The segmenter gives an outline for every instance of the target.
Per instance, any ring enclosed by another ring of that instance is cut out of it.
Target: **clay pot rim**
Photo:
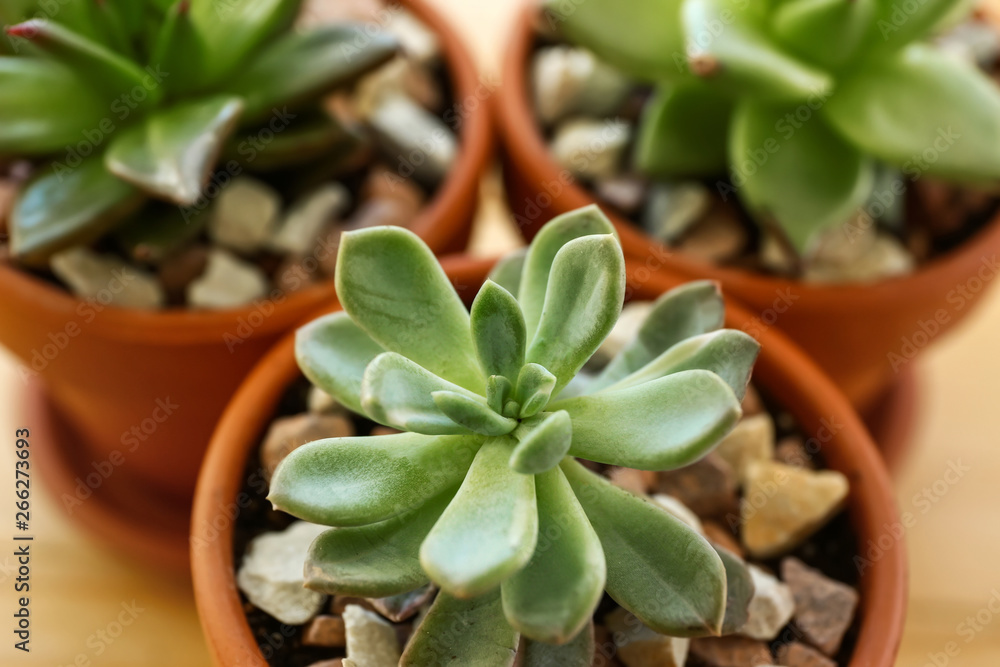
[[[685,256],[652,239],[635,224],[623,218],[612,209],[602,205],[618,231],[625,255],[646,263],[652,271],[664,266],[688,276],[702,276],[729,284],[739,283],[754,292],[794,290],[799,295],[822,307],[840,305],[846,300],[870,307],[894,298],[901,292],[920,292],[925,285],[936,285],[958,265],[987,261],[982,248],[1000,244],[1000,212],[960,246],[921,265],[914,273],[870,283],[823,284],[793,280],[741,269],[721,267]],[[522,10],[514,25],[502,65],[502,85],[495,101],[497,124],[500,134],[502,151],[523,174],[526,180],[544,183],[558,182],[565,170],[556,163],[544,140],[529,97],[527,61],[533,47],[535,18],[540,14],[538,9],[530,4]],[[548,217],[598,202],[596,196],[574,180],[555,194],[548,192],[552,200],[552,212]]]
[[[454,164],[433,198],[419,212],[409,227],[436,252],[444,252],[455,239],[464,221],[466,211],[477,198],[480,178],[493,153],[492,108],[488,103],[467,110],[461,101],[475,97],[480,81],[476,65],[465,44],[448,21],[425,0],[398,0],[438,35],[453,88],[452,104],[460,110],[459,147]],[[246,320],[258,310],[257,303],[234,309],[203,311],[180,308],[163,311],[146,311],[110,306],[100,306],[101,315],[87,325],[88,329],[110,338],[126,341],[153,342],[163,345],[182,345],[209,340],[221,340],[241,320]],[[0,262],[0,284],[36,303],[40,309],[62,313],[70,322],[79,309],[89,302],[5,262]],[[303,290],[274,300],[273,291],[258,301],[273,304],[274,312],[263,316],[263,322],[253,330],[263,334],[281,332],[300,322],[302,311],[314,308],[316,303],[328,303],[335,298],[333,280],[329,279]]]
[[[246,620],[235,582],[232,508],[237,507],[246,463],[286,389],[301,374],[294,360],[294,334],[288,335],[259,362],[232,399],[212,439],[199,479],[192,518],[191,556],[196,605],[215,665],[265,664]],[[822,452],[829,467],[842,470],[852,482],[849,509],[860,552],[864,553],[869,540],[876,542],[887,526],[897,525],[899,520],[889,477],[872,441],[847,400],[809,358],[780,333],[772,330],[759,334],[763,347],[755,378],[812,433],[825,420],[840,426]],[[907,573],[905,544],[901,539],[872,563],[861,580],[860,631],[850,667],[892,667],[901,639],[906,611]],[[441,261],[452,280],[461,284],[481,282],[493,261],[456,257]],[[642,283],[637,290],[647,298],[682,281],[661,273]],[[727,326],[739,327],[752,316],[736,306],[727,306]]]

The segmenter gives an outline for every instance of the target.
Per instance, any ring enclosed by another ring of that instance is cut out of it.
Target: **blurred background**
[[[911,570],[908,624],[897,664],[908,667],[994,667],[1000,664],[1000,615],[990,609],[1000,609],[1000,410],[1000,355],[996,348],[1000,323],[1000,291],[993,290],[978,311],[920,358],[915,369],[919,385],[919,403],[911,451],[897,475],[897,498],[902,512],[911,512],[916,520],[906,535]],[[117,557],[78,532],[57,501],[36,489],[31,503],[35,537],[32,566],[32,653],[28,656],[13,649],[11,636],[16,560],[7,537],[0,548],[0,648],[0,664],[95,667],[210,666],[188,582],[169,578]],[[484,0],[432,0],[459,28],[489,81],[496,80],[506,37],[521,3]],[[520,240],[503,205],[497,173],[486,180],[471,252],[493,256],[518,245]],[[15,429],[34,426],[25,422],[20,402],[25,388],[13,359],[0,350],[0,437],[13,444]],[[13,447],[5,444],[0,450],[0,500],[13,499]],[[959,654],[947,657],[946,646],[955,642]]]

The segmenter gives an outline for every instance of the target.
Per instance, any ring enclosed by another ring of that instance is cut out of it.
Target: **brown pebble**
[[[370,170],[361,189],[361,200],[380,199],[396,200],[405,205],[414,213],[420,209],[426,198],[422,189],[410,179],[403,178],[395,171],[382,164],[377,164]]]
[[[709,667],[756,667],[773,664],[773,659],[767,644],[757,640],[735,636],[692,639],[690,646],[690,654]]]
[[[852,623],[859,596],[854,588],[829,578],[795,558],[789,557],[781,562],[781,578],[790,588],[794,597],[796,609],[794,619],[807,642],[829,656],[836,654],[839,649],[845,633]]]
[[[384,197],[380,197],[367,200],[361,203],[344,225],[349,229],[361,229],[379,226],[408,226],[420,209],[412,207],[406,200]]]
[[[796,641],[795,643],[783,645],[778,648],[777,653],[778,662],[785,667],[836,667],[837,663],[814,649]]]
[[[17,186],[12,182],[6,179],[0,178],[0,231],[6,231],[6,222],[9,211],[13,203],[17,190]]]
[[[330,602],[330,612],[335,615],[342,615],[348,605],[353,605],[360,606],[370,611],[375,611],[367,598],[343,595],[335,595]]]
[[[158,276],[170,303],[179,304],[185,301],[187,288],[193,281],[203,274],[208,263],[209,249],[205,244],[192,244],[165,258],[158,268]]]
[[[321,278],[320,265],[317,259],[311,256],[305,257],[286,257],[275,271],[273,279],[276,287],[284,294],[292,294],[315,285]]]
[[[344,620],[341,616],[319,615],[312,619],[304,630],[302,637],[302,644],[309,646],[334,647],[346,647],[346,633]]]
[[[706,537],[710,542],[727,550],[741,558],[744,558],[744,552],[737,539],[730,530],[720,523],[710,520],[703,521],[703,530]]]
[[[416,590],[401,594],[382,598],[372,598],[368,600],[373,609],[388,620],[398,624],[415,616],[422,606],[430,602],[436,592],[436,587],[429,585]]]
[[[921,218],[929,232],[934,236],[943,236],[951,234],[961,229],[966,217],[966,212],[958,204],[958,186],[929,178],[925,177],[917,180],[912,186],[921,209]]]
[[[764,412],[765,409],[763,401],[759,393],[752,383],[747,388],[742,404],[743,416],[750,416]]]
[[[303,413],[298,415],[278,419],[273,422],[265,437],[260,454],[261,462],[268,480],[283,459],[294,450],[306,443],[325,438],[347,437],[355,435],[353,423],[342,415],[319,415],[311,413]]]
[[[630,468],[614,467],[608,471],[608,476],[611,482],[622,488],[638,495],[646,495],[656,486],[657,480],[657,473],[649,471],[642,471]]]
[[[308,667],[343,667],[343,658],[335,658],[337,659],[325,660],[313,663]]]
[[[617,649],[612,633],[606,626],[594,623],[595,650],[592,667],[621,667],[621,663],[616,659]]]
[[[787,465],[815,469],[815,463],[812,456],[808,452],[805,447],[801,436],[787,436],[779,441],[776,446],[775,450],[774,459]]]
[[[716,454],[712,453],[697,462],[677,470],[658,473],[657,491],[673,496],[699,516],[715,516],[738,511],[737,486],[736,475],[730,466]]]
[[[687,232],[677,246],[678,251],[696,259],[711,263],[723,263],[736,257],[742,252],[748,241],[748,235],[745,226],[731,209],[717,206]]]
[[[371,434],[373,436],[380,436],[391,435],[400,433],[401,432],[390,427],[385,426],[381,425],[377,425],[372,429]]]
[[[615,207],[627,215],[631,215],[637,212],[642,206],[646,198],[647,186],[644,181],[636,177],[628,175],[620,175],[607,179],[602,179],[595,184],[595,192],[602,200]]]

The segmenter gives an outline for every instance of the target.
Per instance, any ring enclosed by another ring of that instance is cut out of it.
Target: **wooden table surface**
[[[993,291],[972,318],[921,356],[916,369],[921,392],[921,405],[910,457],[897,479],[900,509],[913,512],[917,521],[907,533],[911,570],[909,618],[898,665],[909,667],[995,667],[1000,664],[1000,485],[1000,353],[996,350],[1000,328],[1000,291]],[[6,536],[0,549],[0,665],[127,667],[209,667],[209,662],[188,583],[170,579],[119,558],[79,532],[53,499],[37,492],[33,515],[36,531],[32,575],[33,638],[30,657],[12,649],[15,561]],[[485,72],[494,72],[517,3],[482,0],[435,0],[462,30]],[[516,244],[516,237],[507,224],[495,175],[483,185],[486,195],[474,244],[477,252],[493,254]],[[0,435],[26,425],[17,405],[23,388],[13,360],[0,350]],[[12,498],[12,474],[0,473],[0,499]],[[5,435],[0,470],[12,470],[13,455]],[[952,469],[965,470],[960,477],[947,472]]]

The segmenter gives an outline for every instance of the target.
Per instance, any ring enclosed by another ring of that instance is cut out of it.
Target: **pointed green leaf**
[[[591,461],[645,470],[669,470],[690,464],[702,457],[732,429],[741,416],[740,404],[730,387],[716,374],[703,370],[691,370],[676,373],[638,386],[554,402],[550,409],[567,411],[572,419],[573,441],[570,454]]]
[[[1000,92],[994,82],[974,67],[924,45],[913,45],[891,58],[869,62],[842,85],[823,109],[826,119],[851,142],[875,156],[897,166],[910,175],[925,172],[955,179],[986,181],[1000,179]]]
[[[299,12],[301,0],[190,0],[191,19],[204,50],[200,80],[201,89],[220,83],[233,73],[270,38],[290,26]]]
[[[223,150],[222,161],[234,160],[251,171],[259,173],[281,172],[281,176],[293,178],[286,168],[301,168],[316,160],[336,160],[340,155],[344,162],[361,150],[366,140],[357,129],[347,127],[325,112],[307,114],[301,112],[266,144],[256,138],[274,132],[267,126],[242,128],[230,138]]]
[[[545,4],[547,10],[554,18],[549,21],[573,42],[584,46],[593,51],[602,59],[634,77],[650,81],[679,78],[686,70],[684,39],[679,17],[683,0],[646,0],[623,3],[612,0],[587,0],[583,2],[567,2],[560,0],[547,0]]]
[[[724,323],[724,303],[717,283],[710,281],[693,281],[669,290],[657,299],[635,337],[621,349],[590,386],[591,393],[608,386],[645,366],[670,348],[683,340],[719,329]]]
[[[489,275],[489,279],[505,289],[512,295],[518,295],[520,291],[521,278],[528,248],[521,248],[506,255],[497,262]]]
[[[114,97],[125,95],[137,87],[143,88],[148,95],[143,100],[144,105],[154,106],[162,97],[162,91],[156,86],[147,85],[151,78],[138,65],[98,42],[93,41],[56,22],[43,19],[35,19],[7,28],[7,34],[27,39],[35,46],[56,60],[69,66],[93,85]]]
[[[439,391],[453,392],[475,400],[476,395],[435,375],[403,356],[392,352],[384,352],[369,363],[365,371],[361,388],[361,403],[365,414],[378,423],[401,430],[431,435],[468,433],[469,429],[455,422],[439,407],[432,394]]]
[[[635,164],[643,173],[660,177],[681,176],[712,176],[724,173],[727,163],[727,140],[733,104],[731,98],[709,85],[697,81],[688,83],[660,86],[651,100],[645,105],[636,142]]]
[[[427,584],[429,580],[419,564],[419,547],[454,495],[456,488],[430,500],[422,506],[379,523],[354,527],[335,528],[320,535],[312,545],[305,566],[305,587],[328,594],[356,595],[366,597],[384,597],[411,591]]]
[[[483,371],[487,376],[498,375],[515,380],[524,362],[526,342],[525,324],[522,312],[515,297],[494,282],[487,280],[476,297],[471,308],[470,318],[473,338]]]
[[[609,392],[639,385],[681,371],[703,369],[717,374],[728,384],[739,401],[743,400],[752,370],[760,349],[760,344],[752,337],[741,331],[726,329],[690,338],[675,345],[647,365],[605,390]]]
[[[822,71],[781,51],[749,8],[755,4],[738,0],[685,0],[682,11],[682,19],[687,39],[687,52],[692,71],[718,88],[737,94],[745,94],[781,100],[802,100],[827,94],[834,86],[831,77]],[[709,32],[710,26],[721,26],[725,33],[716,38]]]
[[[25,186],[14,203],[10,219],[11,251],[19,260],[31,264],[43,263],[54,253],[66,248],[92,242],[121,222],[142,204],[144,198],[136,189],[116,178],[105,169],[101,155],[85,159],[76,169],[60,168],[44,171]]]
[[[524,419],[535,415],[547,405],[555,389],[557,382],[556,376],[540,365],[535,363],[529,363],[524,365],[517,377],[517,383],[514,397],[521,406],[519,416]]]
[[[730,159],[735,171],[734,176],[740,196],[757,217],[765,221],[774,219],[800,253],[805,252],[817,232],[846,223],[870,195],[874,181],[873,161],[831,129],[820,117],[814,117],[797,128],[783,121],[788,113],[794,113],[794,107],[773,106],[747,100],[740,104],[735,113],[730,146]],[[762,152],[767,156],[759,166],[752,156]],[[775,128],[783,127],[784,139],[775,139]]]
[[[858,52],[869,33],[879,0],[797,0],[783,3],[775,9],[772,23],[774,36],[792,52],[821,67],[832,68],[840,66],[852,59]]]
[[[84,131],[97,131],[108,113],[107,103],[92,85],[76,76],[71,69],[61,64],[40,58],[24,57],[0,57],[0,153],[8,155],[34,155],[66,150],[85,140]]]
[[[437,407],[454,422],[473,432],[488,436],[498,436],[505,435],[513,431],[518,424],[516,420],[508,418],[490,408],[480,397],[472,398],[467,395],[450,391],[441,390],[432,392],[433,400]]]
[[[184,103],[151,114],[140,123],[124,130],[114,138],[105,157],[107,166],[114,174],[156,196],[183,206],[191,206],[198,201],[225,141],[235,128],[242,114],[242,102],[236,97],[211,97]]]
[[[529,341],[534,336],[544,305],[553,262],[557,254],[566,244],[575,239],[590,235],[614,234],[614,227],[605,214],[595,204],[560,215],[545,224],[532,241],[523,262],[523,273],[519,286],[518,299],[524,315],[527,334]]]
[[[399,667],[424,667],[452,665],[456,667],[513,667],[518,646],[518,634],[505,622],[499,592],[489,594],[466,600],[458,599],[442,592],[437,597],[427,615],[416,629],[400,660]]]
[[[725,568],[727,585],[726,590],[726,604],[725,615],[722,627],[722,634],[734,634],[744,627],[747,621],[749,604],[755,593],[755,588],[752,577],[746,563],[734,554],[719,546],[713,545]]]
[[[370,36],[365,32],[366,26],[345,23],[321,27],[304,33],[290,33],[269,46],[246,66],[231,82],[225,85],[224,90],[245,99],[248,119],[259,119],[271,113],[274,107],[295,106],[317,99],[335,88],[347,84],[391,59],[396,54],[398,43],[387,31],[380,31]],[[359,35],[364,35],[365,39],[359,41]]]
[[[598,348],[613,328],[621,312],[625,290],[625,265],[621,247],[615,237],[609,234],[591,236],[575,239],[564,245],[553,260],[543,308],[537,329],[526,353],[526,362],[539,364],[556,376],[557,383],[553,394],[557,394],[577,373]]]
[[[169,74],[164,84],[170,92],[172,97],[187,95],[196,90],[201,83],[204,69],[202,65],[207,59],[210,46],[204,43],[192,19],[189,2],[174,2],[163,18],[159,31],[153,44],[153,49],[150,61],[153,67]]]
[[[420,554],[421,563],[431,579],[449,594],[465,598],[481,595],[495,588],[526,564],[533,554],[538,536],[538,519],[533,476],[517,474],[508,465],[512,438],[490,439],[479,451],[459,492],[423,544]]]
[[[529,563],[502,585],[502,597],[505,614],[511,626],[530,639],[556,644],[568,643],[588,625],[604,591],[606,567],[603,547],[561,469],[555,468],[536,477],[539,518],[539,543]]]
[[[564,410],[527,420],[518,429],[515,434],[519,441],[511,454],[509,464],[512,469],[523,474],[541,474],[557,466],[569,451],[572,441],[572,427],[569,415]]]
[[[135,261],[157,263],[162,261],[185,244],[189,243],[203,231],[209,219],[211,208],[185,210],[171,205],[157,205],[151,204],[146,206],[141,215],[133,216],[114,232],[113,238],[122,250]]]
[[[333,526],[359,526],[383,521],[414,508],[459,483],[465,475],[483,439],[477,436],[430,436],[403,433],[392,435],[328,439],[312,442],[296,449],[283,460],[272,477],[269,498],[276,508],[310,522]]]
[[[591,621],[570,643],[562,645],[556,645],[528,640],[524,643],[522,651],[523,655],[522,667],[575,667],[586,666],[594,664],[595,645],[594,626]]]
[[[399,353],[440,377],[473,391],[482,392],[485,385],[473,344],[468,312],[429,248],[411,231],[393,227],[378,227],[343,233],[339,250],[336,277],[337,294],[344,308],[359,326],[387,350]]]
[[[642,498],[617,487],[574,461],[568,460],[562,464],[562,469],[581,503],[603,547],[607,563],[607,591],[615,601],[656,631],[673,636],[702,636],[719,634],[724,619],[726,599],[726,573],[722,561],[710,544],[681,521]]]
[[[296,357],[299,367],[311,382],[357,414],[365,414],[361,404],[361,388],[365,370],[370,362],[385,351],[354,323],[346,313],[339,312],[319,318],[300,328],[296,333]]]

